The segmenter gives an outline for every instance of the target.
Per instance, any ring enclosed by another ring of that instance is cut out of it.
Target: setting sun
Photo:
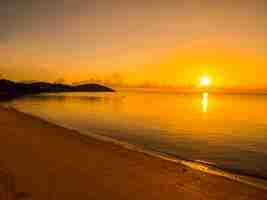
[[[204,87],[210,86],[211,82],[209,78],[210,77],[204,76],[200,79],[200,86],[206,86]]]

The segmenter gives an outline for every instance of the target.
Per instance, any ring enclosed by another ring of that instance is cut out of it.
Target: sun
[[[201,76],[200,82],[200,86],[205,87],[206,87],[210,86],[211,82],[209,77],[205,76],[203,76],[202,78]]]

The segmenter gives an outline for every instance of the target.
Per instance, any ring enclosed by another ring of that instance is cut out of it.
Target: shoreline
[[[33,120],[35,124],[39,123],[43,126],[49,126],[52,130],[55,129],[61,130],[63,134],[57,136],[60,140],[66,137],[70,137],[77,142],[77,139],[83,145],[87,144],[89,146],[85,147],[90,149],[90,147],[87,143],[99,143],[100,149],[102,145],[103,146],[109,146],[107,149],[111,148],[111,151],[114,147],[119,152],[126,152],[128,158],[128,154],[130,154],[139,157],[145,156],[147,160],[152,160],[146,163],[155,162],[155,160],[159,159],[158,164],[161,165],[163,163],[169,167],[180,168],[183,170],[189,170],[191,174],[196,174],[202,178],[206,177],[211,180],[216,182],[217,181],[227,182],[229,185],[233,184],[242,191],[245,187],[248,191],[256,189],[261,195],[257,196],[253,196],[254,199],[262,199],[266,196],[262,196],[267,188],[265,184],[261,184],[254,180],[249,179],[252,177],[237,176],[233,174],[226,173],[222,170],[214,169],[209,166],[200,165],[193,162],[178,159],[165,154],[161,154],[157,152],[149,151],[127,143],[119,141],[120,144],[114,139],[102,136],[92,134],[88,136],[77,131],[70,127],[64,127],[54,124],[42,119],[19,111],[13,108],[7,108],[0,106],[0,112],[12,115],[16,120],[27,118],[24,121],[35,126],[36,126],[29,121]],[[136,162],[130,155],[127,162]],[[119,163],[119,166],[116,162],[115,166],[120,167],[126,163]],[[188,186],[192,187],[193,183],[187,182]],[[229,188],[225,182],[222,187]],[[43,128],[38,126],[38,130],[43,130]],[[0,123],[0,129],[1,131],[1,126],[5,123]],[[111,152],[111,156],[117,151]],[[186,175],[183,179],[187,179]],[[91,141],[96,139],[98,141]],[[45,155],[48,156],[48,160],[50,155]],[[110,164],[114,166],[114,163]],[[153,164],[151,167],[154,168]],[[40,135],[39,137],[44,137]],[[171,164],[174,163],[174,166]],[[24,129],[28,128],[28,126]],[[0,160],[2,160],[1,156]],[[108,159],[108,157],[104,159]],[[72,143],[71,141],[68,142]]]
[[[107,136],[95,134],[89,131],[82,131],[77,128],[71,127],[67,125],[63,125],[55,123],[37,116],[35,116],[25,112],[23,112],[11,106],[6,109],[10,109],[16,112],[20,113],[36,118],[45,122],[50,123],[63,128],[76,132],[78,136],[83,136],[96,139],[104,142],[108,142],[129,150],[146,154],[150,156],[155,157],[172,162],[186,166],[195,170],[198,170],[206,173],[215,175],[219,176],[235,181],[256,187],[262,189],[267,190],[267,179],[250,175],[240,173],[236,172],[231,172],[230,170],[219,168],[218,166],[202,162],[192,160],[188,159],[180,158],[178,156],[172,155],[162,152],[145,148],[139,145],[129,143],[125,141],[118,140]]]

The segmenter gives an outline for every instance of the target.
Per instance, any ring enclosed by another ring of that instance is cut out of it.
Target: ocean
[[[267,179],[267,95],[237,94],[182,93],[160,92],[131,92],[119,91],[114,93],[68,93],[44,94],[29,96],[12,101],[7,104],[25,113],[33,115],[62,126],[74,128],[83,134],[94,134],[140,146],[146,149],[165,153],[182,159],[209,164],[228,171]]]

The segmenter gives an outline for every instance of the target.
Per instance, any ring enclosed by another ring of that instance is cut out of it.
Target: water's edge
[[[141,146],[122,141],[106,136],[96,134],[89,131],[83,131],[76,127],[72,127],[68,125],[64,124],[60,124],[28,113],[21,111],[17,109],[12,106],[0,106],[7,109],[20,113],[30,116],[34,118],[37,118],[45,122],[67,129],[74,131],[78,134],[84,136],[93,138],[98,140],[115,144],[127,149],[138,152],[143,153],[147,155],[165,160],[186,166],[192,169],[198,170],[205,173],[219,176],[235,181],[262,189],[267,190],[267,180],[251,176],[243,175],[239,173],[233,173],[228,171],[224,169],[220,169],[213,165],[207,163],[203,163],[198,161],[183,159],[177,157],[166,153],[148,149]]]

